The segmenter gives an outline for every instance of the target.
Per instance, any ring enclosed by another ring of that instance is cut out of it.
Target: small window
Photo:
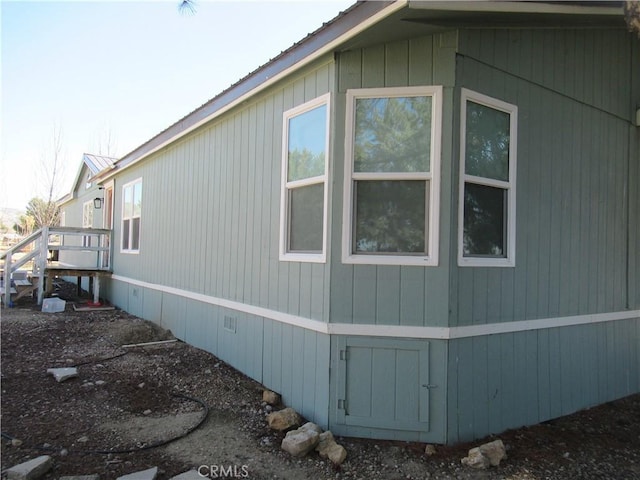
[[[94,206],[93,201],[83,203],[83,209],[82,228],[93,228]],[[82,240],[82,247],[91,247],[91,235],[83,235]]]
[[[122,240],[121,247],[122,252],[129,253],[135,253],[139,252],[140,246],[140,231],[142,198],[142,179],[137,180],[123,186]]]
[[[461,101],[461,115],[459,235],[459,266],[515,266],[515,202],[517,106],[462,88]]]
[[[343,262],[348,263],[411,265],[438,265],[439,181],[442,87],[429,87],[388,88],[348,90],[345,157],[345,188],[343,222]]]
[[[284,112],[281,217],[280,260],[326,262],[327,186],[329,138],[329,93],[288,111]]]

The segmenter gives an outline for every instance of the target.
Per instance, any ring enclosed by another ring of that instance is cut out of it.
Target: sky
[[[195,14],[183,14],[178,9],[179,0],[99,2],[95,1],[39,2],[0,0],[0,96],[1,112],[0,135],[0,208],[24,209],[30,199],[37,196],[46,199],[47,191],[43,165],[50,165],[55,151],[54,138],[58,134],[63,177],[55,185],[54,199],[70,192],[85,152],[122,157],[321,26],[351,5],[356,0],[291,0],[287,1],[197,0]]]

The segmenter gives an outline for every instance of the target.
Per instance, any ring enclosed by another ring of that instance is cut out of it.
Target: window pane
[[[507,191],[499,188],[467,183],[464,192],[464,216],[463,249],[465,256],[479,256],[506,257],[506,215]]]
[[[322,252],[323,232],[324,188],[324,183],[293,189],[289,191],[290,224],[289,227],[289,251],[308,252]]]
[[[366,98],[356,99],[355,116],[354,172],[430,172],[430,151],[432,98],[428,96],[416,97]]]
[[[324,175],[325,169],[326,123],[327,105],[322,105],[290,119],[288,123],[289,128],[288,135],[288,170],[287,181],[291,181]]]
[[[124,250],[128,250],[129,248],[129,232],[130,220],[126,219],[124,221],[123,219],[122,238],[122,249]]]
[[[467,101],[466,120],[466,139],[465,174],[505,181],[509,181],[509,154],[510,132],[510,114],[470,101]]]
[[[140,218],[134,218],[132,221],[132,228],[131,249],[134,250],[139,250],[140,225]]]
[[[133,196],[133,190],[132,186],[128,186],[124,188],[123,195],[124,202],[123,217],[127,218],[131,218],[133,211],[133,202],[132,204]]]
[[[427,181],[357,181],[354,186],[355,190],[355,207],[356,215],[354,228],[355,233],[353,250],[358,253],[408,253],[425,254],[426,220],[426,205]]]
[[[133,216],[138,217],[141,215],[141,211],[142,185],[141,183],[136,183],[133,187]]]

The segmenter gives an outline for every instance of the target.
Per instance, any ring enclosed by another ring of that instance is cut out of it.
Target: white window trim
[[[279,261],[285,261],[320,263],[326,263],[327,253],[329,183],[328,178],[329,174],[331,109],[330,92],[284,112],[283,117],[282,161],[281,176],[280,234],[279,251]],[[323,175],[288,182],[288,146],[289,142],[288,135],[288,123],[291,118],[326,104],[327,113],[326,118],[325,159],[325,167]],[[322,249],[320,253],[289,252],[287,248],[289,237],[289,216],[288,189],[319,184],[323,183],[323,204]]]
[[[120,239],[119,237],[120,251],[121,253],[132,254],[139,254],[140,250],[140,246],[142,237],[142,222],[140,222],[140,230],[138,244],[139,242],[139,248],[136,250],[130,248],[128,249],[122,249],[122,234],[123,226],[125,218],[125,214],[124,210],[125,208],[124,193],[126,188],[135,184],[138,183],[142,184],[142,177],[139,178],[122,185],[121,192],[121,208],[120,231]],[[130,219],[136,218],[141,218],[141,214],[137,217],[132,216]],[[131,234],[132,223],[130,223],[130,236]],[[130,245],[132,243],[130,237],[129,241]]]
[[[410,265],[437,266],[439,257],[439,231],[440,177],[442,123],[442,86],[420,86],[416,87],[393,87],[346,90],[345,160],[342,235],[342,262],[346,264],[396,265]],[[432,100],[432,126],[431,131],[430,172],[422,174],[406,173],[362,173],[353,171],[353,159],[355,120],[355,98],[403,97],[407,96],[430,96]],[[430,180],[430,190],[428,214],[428,234],[426,238],[428,255],[394,255],[358,254],[352,252],[353,218],[353,180],[378,180]]]
[[[466,266],[487,267],[515,267],[516,259],[516,191],[517,139],[517,129],[518,107],[514,105],[462,87],[461,92],[460,141],[460,161],[458,219],[458,265],[462,267]],[[507,113],[510,117],[509,166],[509,182],[507,182],[465,174],[466,136],[466,110],[467,100]],[[500,188],[507,190],[507,236],[506,243],[507,257],[465,257],[463,250],[464,208],[464,186],[467,181],[472,183]]]

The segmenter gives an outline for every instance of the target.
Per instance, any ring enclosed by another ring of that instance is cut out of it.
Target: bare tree
[[[111,157],[117,157],[117,142],[112,132],[111,128],[107,126],[101,134],[97,135],[97,139],[90,142],[91,144],[89,149],[89,153],[93,153],[104,156]]]
[[[44,226],[56,226],[59,222],[59,209],[56,202],[60,192],[60,184],[63,179],[65,166],[62,151],[62,129],[58,126],[54,125],[50,142],[45,148],[40,160],[36,173],[36,177],[38,184],[38,191],[43,194],[32,199],[27,206],[26,216],[33,218],[35,228],[40,228]]]
[[[45,226],[56,226],[59,224],[60,216],[60,211],[56,201],[45,201],[40,198],[33,198],[28,203],[25,215],[33,220],[33,226],[36,228],[41,228]]]

